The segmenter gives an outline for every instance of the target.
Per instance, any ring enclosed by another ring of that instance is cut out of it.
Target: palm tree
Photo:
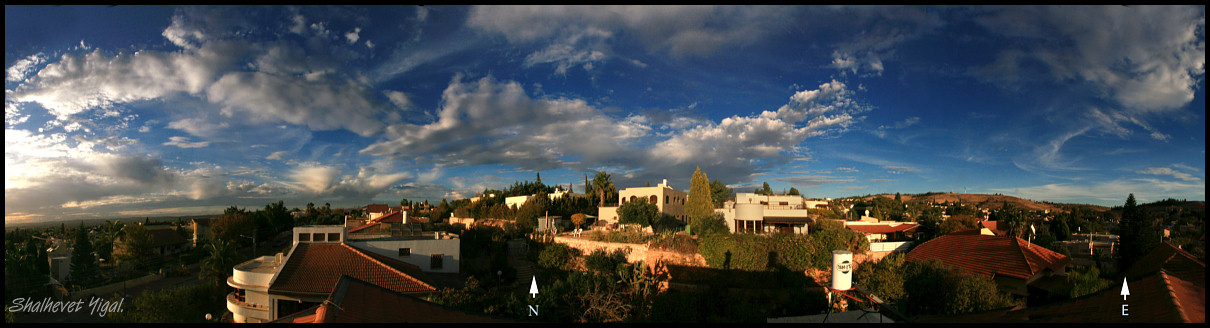
[[[201,271],[199,274],[200,279],[212,278],[214,283],[221,283],[228,275],[233,267],[239,259],[237,251],[233,245],[221,239],[214,239],[204,247],[209,256],[202,260]]]
[[[594,189],[598,191],[600,195],[600,202],[599,207],[603,207],[605,200],[605,194],[607,190],[611,192],[615,189],[614,185],[609,174],[604,172],[598,172],[595,177],[593,181]]]

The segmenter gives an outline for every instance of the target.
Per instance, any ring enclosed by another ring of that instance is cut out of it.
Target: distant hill
[[[904,193],[900,196],[902,201],[909,203],[959,203],[976,206],[982,208],[999,209],[1005,204],[1011,204],[1020,209],[1033,210],[1048,210],[1052,212],[1068,212],[1073,208],[1078,208],[1089,211],[1102,212],[1110,210],[1109,207],[1085,204],[1069,204],[1045,202],[1041,202],[1005,195],[996,194],[992,195],[986,194],[964,194],[949,192],[951,193],[930,193],[910,195]],[[870,200],[876,197],[883,197],[892,199],[896,196],[892,194],[882,194],[864,197],[863,200]]]

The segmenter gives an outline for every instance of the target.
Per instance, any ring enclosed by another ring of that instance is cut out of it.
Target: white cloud
[[[194,142],[190,142],[189,138],[185,137],[177,136],[169,137],[170,141],[162,143],[164,145],[171,146],[175,146],[181,148],[199,148],[208,146],[210,142],[204,141]]]
[[[1205,199],[1205,182],[1193,183],[1185,183],[1152,179],[1120,179],[1110,181],[1079,183],[1063,183],[1014,188],[993,188],[988,191],[1032,199],[1042,199],[1058,202],[1088,203],[1106,206],[1117,206],[1124,203],[1127,195],[1132,194],[1141,202],[1154,201],[1166,198],[1189,199]]]
[[[278,152],[274,152],[269,155],[265,157],[265,159],[272,160],[280,160],[286,155],[290,154],[290,152],[286,151],[276,151]]]
[[[663,51],[677,57],[689,55],[708,55],[721,48],[748,45],[760,39],[768,32],[782,26],[793,23],[792,14],[795,8],[770,7],[700,6],[509,6],[497,7],[482,6],[472,8],[466,24],[476,29],[503,34],[510,42],[525,43],[552,37],[563,37],[594,30],[634,36],[649,49]]]
[[[1105,92],[1109,98],[1126,107],[1138,111],[1163,111],[1182,107],[1193,99],[1201,75],[1205,73],[1204,7],[1160,6],[1102,6],[1080,7],[1035,6],[997,8],[975,20],[991,31],[1021,40],[1016,49],[1001,53],[996,62],[988,66],[983,77],[1011,84],[1024,71],[1021,66],[1042,63],[1049,71],[1049,78],[1057,81],[1072,80],[1083,81]]]
[[[211,111],[219,109],[230,118],[238,114],[255,122],[288,122],[322,130],[345,129],[366,136],[379,132],[383,126],[378,117],[385,109],[368,82],[355,74],[347,74],[343,63],[357,54],[325,39],[310,39],[306,42],[277,41],[260,43],[239,36],[246,22],[241,20],[244,14],[223,9],[186,9],[177,13],[162,35],[184,49],[180,51],[161,51],[147,50],[110,54],[98,49],[88,53],[68,53],[44,67],[5,97],[20,102],[37,102],[49,110],[60,121],[68,121],[91,110],[105,110],[115,105],[147,100],[186,96],[209,103]],[[193,118],[177,118],[170,126],[203,136],[205,131],[187,122]],[[312,24],[319,31],[326,31],[322,23]],[[207,123],[224,125],[230,119]]]
[[[35,71],[37,66],[45,62],[48,56],[41,52],[18,60],[6,69],[6,81],[11,82],[19,82],[24,80],[27,76]]]
[[[350,45],[351,44],[356,43],[360,38],[359,34],[361,30],[359,27],[358,27],[344,35]]]
[[[1174,170],[1170,168],[1153,167],[1145,170],[1140,171],[1136,171],[1136,173],[1144,174],[1161,175],[1169,175],[1174,178],[1179,179],[1185,181],[1200,181],[1201,179],[1190,174]]]

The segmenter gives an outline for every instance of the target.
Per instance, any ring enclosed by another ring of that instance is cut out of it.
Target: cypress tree
[[[699,166],[693,174],[691,178],[691,186],[689,194],[686,201],[685,212],[691,225],[697,226],[700,219],[708,217],[713,214],[714,209],[709,181],[706,174],[702,173]]]

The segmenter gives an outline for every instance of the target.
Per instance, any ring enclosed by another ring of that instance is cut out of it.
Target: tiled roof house
[[[960,267],[969,273],[990,277],[1004,290],[1016,295],[1025,296],[1030,295],[1030,287],[1039,288],[1039,282],[1065,276],[1065,266],[1072,260],[1068,257],[1018,238],[983,235],[952,234],[939,237],[919,245],[906,255],[904,260],[937,260],[948,266]]]

